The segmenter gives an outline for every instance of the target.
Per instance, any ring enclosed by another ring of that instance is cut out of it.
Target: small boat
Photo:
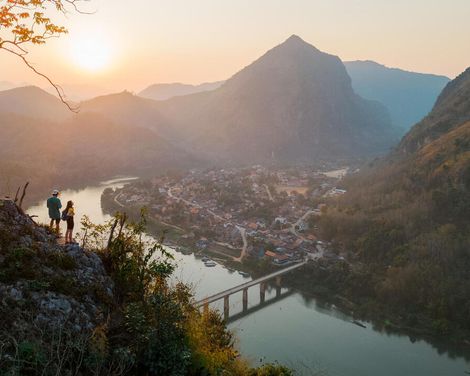
[[[211,261],[211,260],[208,256],[204,256],[201,258],[202,262],[206,263],[205,262]]]
[[[239,274],[246,278],[251,276],[250,275],[250,274],[246,272],[242,271],[238,271],[238,275]]]
[[[185,255],[188,255],[192,253],[192,252],[189,248],[181,246],[177,246],[175,249],[176,251],[181,253]]]
[[[210,260],[208,261],[207,261],[204,263],[206,267],[213,267],[217,265],[216,262],[215,262],[211,260]]]
[[[356,320],[353,320],[352,323],[358,326],[363,328],[367,328],[366,325],[365,325],[362,323]]]

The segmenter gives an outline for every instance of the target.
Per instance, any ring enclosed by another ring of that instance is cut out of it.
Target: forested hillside
[[[402,141],[397,151],[384,160],[379,161],[343,183],[349,192],[336,202],[331,202],[328,210],[321,220],[321,230],[324,237],[334,240],[339,248],[349,253],[353,261],[363,264],[363,275],[372,281],[368,288],[368,298],[405,318],[412,327],[423,323],[439,333],[470,331],[470,214],[470,97],[467,92],[470,87],[470,71],[468,70],[445,87],[431,114],[416,125]]]
[[[18,186],[30,180],[31,184],[27,199],[37,199],[39,194],[45,195],[54,187],[61,189],[67,187],[82,186],[97,180],[111,177],[118,174],[135,174],[156,173],[170,169],[197,163],[196,159],[183,150],[178,150],[155,132],[146,128],[113,122],[98,114],[84,112],[63,121],[56,121],[0,112],[0,131],[2,135],[0,139],[0,193],[13,196]]]

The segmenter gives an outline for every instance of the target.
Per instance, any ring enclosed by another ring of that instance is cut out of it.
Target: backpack
[[[61,218],[63,221],[67,221],[67,216],[68,218],[67,214],[67,210],[63,210],[62,213]]]

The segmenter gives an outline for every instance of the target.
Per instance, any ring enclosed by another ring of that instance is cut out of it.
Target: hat
[[[59,190],[55,189],[52,191],[52,195],[58,195],[59,194]]]

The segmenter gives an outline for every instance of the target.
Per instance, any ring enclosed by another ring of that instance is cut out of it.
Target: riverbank
[[[363,321],[370,321],[372,326],[393,333],[426,340],[433,343],[449,342],[450,347],[462,346],[460,356],[467,356],[470,351],[467,347],[468,335],[463,333],[444,334],[435,332],[428,317],[420,316],[410,321],[408,316],[394,310],[388,306],[379,304],[372,297],[374,293],[368,290],[368,278],[373,278],[373,274],[365,276],[352,271],[358,268],[338,258],[325,258],[316,266],[311,266],[306,270],[287,277],[284,285],[293,288],[304,296],[328,300],[346,314],[350,315],[355,319]],[[197,257],[208,256],[229,268],[239,270],[249,274],[255,278],[277,269],[267,260],[245,257],[242,261],[238,256],[240,251],[210,242],[202,250],[195,247],[195,239],[185,237],[189,230],[185,229],[180,230],[162,223],[154,218],[149,218],[149,229],[156,237],[164,234],[167,242],[172,245],[186,248],[193,251]],[[103,207],[109,212],[123,209],[123,205],[115,200],[113,195],[109,191],[107,195],[103,195],[102,200]],[[140,212],[140,207],[129,206],[124,208],[136,218]]]
[[[156,237],[163,237],[165,242],[173,246],[177,246],[189,249],[192,253],[211,256],[227,261],[229,261],[236,265],[241,264],[241,257],[242,249],[238,249],[232,246],[218,242],[208,242],[204,247],[198,248],[194,246],[194,238],[185,236],[191,231],[178,226],[164,222],[152,216],[147,216],[148,230]],[[105,191],[101,198],[101,204],[105,213],[112,215],[113,213],[125,210],[127,214],[136,220],[140,215],[141,207],[137,206],[124,206],[111,191]]]
[[[284,277],[283,297],[276,300],[276,289],[269,286],[266,291],[266,303],[258,308],[259,300],[259,289],[249,289],[249,310],[247,315],[237,315],[242,306],[242,295],[234,294],[230,299],[230,313],[238,317],[237,321],[231,322],[228,327],[238,336],[238,348],[242,355],[252,360],[252,364],[262,364],[275,361],[286,364],[304,374],[311,375],[305,366],[309,366],[308,370],[319,370],[321,375],[336,376],[391,376],[402,375],[425,376],[459,375],[470,369],[470,363],[451,347],[431,345],[428,341],[417,339],[412,341],[409,336],[377,329],[371,324],[366,322],[367,329],[353,323],[354,318],[343,313],[338,304],[330,300],[336,297],[329,293],[327,299],[321,298],[321,294],[301,293]],[[251,280],[236,272],[228,260],[224,267],[221,263],[212,268],[205,267],[203,262],[193,254],[187,255],[168,248],[168,252],[174,256],[177,269],[174,274],[174,284],[183,281],[190,284],[197,300]],[[117,185],[96,184],[79,191],[64,191],[64,195],[71,198],[77,204],[77,218],[86,213],[94,223],[103,223],[110,217],[102,212],[100,201],[104,188]],[[27,213],[48,217],[44,201],[32,211]],[[240,268],[253,274],[253,278],[258,277],[246,260]]]
[[[435,328],[431,319],[424,315],[412,315],[411,306],[408,310],[383,304],[374,299],[368,282],[373,276],[361,274],[354,271],[354,266],[340,260],[325,260],[307,265],[304,271],[293,276],[286,276],[285,282],[287,286],[301,291],[304,296],[324,300],[334,305],[343,312],[357,320],[368,322],[377,330],[392,334],[407,335],[411,341],[424,340],[440,351],[444,349],[455,356],[460,356],[470,359],[470,333],[458,331],[443,333],[436,332]]]

